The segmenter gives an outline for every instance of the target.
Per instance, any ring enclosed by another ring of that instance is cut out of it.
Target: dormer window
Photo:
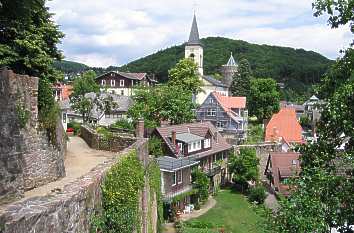
[[[195,141],[188,144],[188,152],[193,152],[201,149],[201,141]]]
[[[205,139],[204,142],[204,148],[210,148],[211,144],[211,139]]]

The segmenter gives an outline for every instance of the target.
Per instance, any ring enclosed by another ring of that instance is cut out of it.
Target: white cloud
[[[136,58],[144,56],[163,48],[184,42],[188,37],[193,11],[193,2],[189,0],[170,1],[162,0],[131,0],[127,1],[119,0],[55,0],[47,2],[51,11],[56,14],[54,18],[66,35],[61,47],[64,51],[66,58],[96,66],[119,65],[126,63]],[[220,0],[216,1],[210,0],[198,0],[197,14],[200,33],[202,37],[213,36],[223,36],[263,44],[270,44],[304,48],[308,50],[314,50],[332,58],[336,57],[339,49],[348,44],[351,36],[345,34],[346,28],[332,30],[325,24],[324,19],[314,19],[311,10],[311,0],[286,1],[282,0]]]

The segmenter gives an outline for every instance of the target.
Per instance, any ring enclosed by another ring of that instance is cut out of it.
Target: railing
[[[222,166],[218,164],[216,165],[215,165],[210,169],[206,171],[206,174],[209,176],[213,176],[221,172],[222,167],[220,167]]]
[[[164,193],[163,195],[163,199],[166,201],[170,201],[171,200],[175,197],[181,194],[192,191],[193,190],[193,186],[191,185],[187,185],[177,190],[173,191],[169,191],[168,193]]]

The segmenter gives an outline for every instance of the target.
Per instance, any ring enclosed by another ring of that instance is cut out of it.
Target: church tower
[[[185,47],[185,58],[191,58],[194,60],[198,67],[198,71],[202,76],[203,74],[203,48],[199,38],[199,33],[195,13],[194,15],[192,25],[189,37],[189,39]]]

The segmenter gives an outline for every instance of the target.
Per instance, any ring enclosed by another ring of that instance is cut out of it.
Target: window
[[[178,170],[177,173],[177,180],[178,184],[181,184],[182,182],[182,170]]]
[[[196,151],[201,149],[201,141],[198,141],[190,143],[188,145],[188,152],[191,152]]]
[[[183,143],[178,143],[178,149],[183,155],[184,152]]]
[[[220,121],[217,122],[217,127],[220,128],[224,128],[225,126],[224,122]]]
[[[124,80],[120,80],[120,87],[124,87]]]
[[[104,86],[106,85],[106,80],[101,80],[101,85]]]
[[[177,174],[175,171],[172,176],[172,186],[175,186],[177,183]]]
[[[66,123],[66,113],[63,113],[63,123]]]
[[[124,94],[124,90],[121,90],[121,94],[123,97]]]
[[[207,109],[207,116],[216,116],[216,109]]]
[[[209,148],[211,145],[211,139],[205,139],[204,142],[204,148]]]
[[[214,103],[214,99],[210,97],[209,100],[209,102],[210,104]]]
[[[111,87],[114,87],[115,85],[115,80],[111,80]]]

